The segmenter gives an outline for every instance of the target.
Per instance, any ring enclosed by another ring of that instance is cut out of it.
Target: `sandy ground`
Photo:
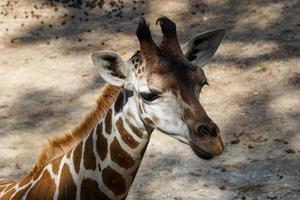
[[[191,200],[272,199],[300,200],[300,55],[300,0],[211,0],[195,1],[189,0],[151,1],[51,0],[0,0],[0,7],[0,172],[0,179],[20,178],[32,166],[39,151],[48,138],[70,129],[85,115],[94,103],[103,82],[92,65],[90,55],[95,50],[115,50],[128,59],[138,48],[138,43],[134,34],[139,16],[143,15],[151,22],[154,38],[158,41],[160,37],[159,29],[154,24],[156,18],[162,15],[167,15],[177,22],[180,41],[184,42],[196,33],[215,28],[227,28],[227,35],[215,58],[205,69],[210,85],[203,90],[200,100],[211,117],[220,127],[225,144],[225,151],[223,155],[210,161],[199,160],[188,147],[161,133],[154,133],[128,199],[157,199]]]

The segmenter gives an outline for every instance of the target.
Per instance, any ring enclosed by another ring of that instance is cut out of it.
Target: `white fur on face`
[[[142,102],[144,111],[141,115],[142,119],[148,118],[155,123],[153,127],[165,133],[178,139],[183,142],[187,143],[189,136],[188,132],[189,130],[188,126],[183,120],[182,115],[183,111],[179,101],[178,100],[175,95],[169,92],[163,94],[163,97],[157,99],[152,102],[148,103]]]
[[[167,134],[181,141],[181,142],[188,143],[189,139],[189,129],[187,124],[183,120],[183,107],[180,102],[175,95],[171,92],[164,92],[161,97],[157,99],[152,102],[143,102],[139,94],[141,92],[145,92],[147,93],[151,91],[146,80],[143,75],[139,77],[136,77],[132,70],[133,66],[128,63],[128,67],[132,68],[131,69],[130,78],[130,84],[135,93],[135,101],[136,105],[141,104],[143,105],[143,112],[140,111],[140,117],[144,120],[147,118],[151,120],[154,124],[154,128],[159,130],[166,134]]]

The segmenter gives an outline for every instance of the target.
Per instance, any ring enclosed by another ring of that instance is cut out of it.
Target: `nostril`
[[[210,136],[214,137],[218,135],[219,134],[219,130],[218,126],[214,125],[216,124],[212,124],[210,125],[200,125],[197,130],[197,133],[202,135],[205,136],[209,137]]]
[[[197,132],[202,135],[204,136],[208,136],[207,137],[211,135],[210,133],[211,133],[210,129],[208,129],[210,128],[204,125],[200,125],[202,126],[199,126]]]

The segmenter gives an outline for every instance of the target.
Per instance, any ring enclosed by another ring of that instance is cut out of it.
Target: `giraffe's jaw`
[[[207,152],[200,148],[196,145],[191,142],[190,145],[190,146],[193,151],[198,157],[203,159],[208,160],[212,158],[213,158],[213,156]]]
[[[223,151],[223,144],[221,140],[219,140],[221,145],[216,145],[222,147],[220,148],[214,148],[215,150],[211,153],[210,153],[206,151],[202,148],[201,148],[199,144],[198,145],[196,144],[191,140],[190,141],[186,138],[180,135],[171,135],[175,138],[181,142],[185,144],[190,146],[193,151],[199,158],[203,159],[208,160],[216,156],[221,154]]]
[[[200,158],[207,160],[219,155],[223,153],[224,149],[224,146],[221,138],[219,135],[215,136],[201,137],[203,136],[196,135],[189,127],[189,131],[185,134],[180,134],[172,132],[167,132],[157,127],[155,129],[174,138],[185,144],[190,146],[194,153]]]
[[[204,160],[208,160],[212,158],[213,158],[213,156],[202,149],[198,147],[192,143],[190,144],[191,148],[198,157],[204,159]]]
[[[203,159],[210,159],[223,153],[224,149],[224,146],[220,136],[216,136],[216,137],[197,138],[193,138],[189,143],[190,143],[191,148],[197,156]]]
[[[174,138],[175,138],[181,142],[187,145],[190,145],[189,141],[184,137],[180,135],[175,135]]]

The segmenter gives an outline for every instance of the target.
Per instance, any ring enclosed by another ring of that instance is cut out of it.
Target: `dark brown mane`
[[[34,174],[48,164],[52,160],[57,157],[65,153],[71,149],[79,143],[83,138],[89,134],[95,126],[104,116],[107,111],[112,105],[116,100],[121,90],[120,88],[109,84],[106,84],[103,88],[99,97],[97,100],[95,108],[89,113],[81,123],[81,124],[76,127],[70,131],[60,136],[58,136],[48,140],[48,144],[44,147],[39,156],[36,162],[31,170],[27,175],[32,175]]]

